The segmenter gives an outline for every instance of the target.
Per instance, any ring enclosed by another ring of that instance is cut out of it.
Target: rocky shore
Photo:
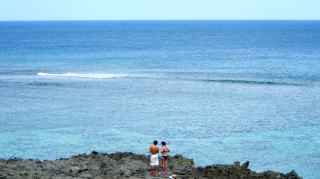
[[[42,161],[36,160],[15,158],[7,160],[0,159],[0,179],[69,179],[73,178],[90,179],[108,179],[129,178],[136,179],[140,178],[155,179],[167,179],[169,175],[174,174],[178,175],[178,179],[250,179],[301,179],[295,171],[286,174],[270,171],[259,173],[252,171],[248,168],[250,162],[245,162],[242,166],[239,162],[229,165],[211,165],[204,167],[195,167],[193,160],[185,158],[179,155],[174,156],[169,158],[169,163],[170,173],[166,175],[159,174],[153,175],[149,174],[148,156],[131,153],[117,153],[109,154],[94,152],[90,154],[83,154],[67,158],[63,158],[51,161],[47,160]]]

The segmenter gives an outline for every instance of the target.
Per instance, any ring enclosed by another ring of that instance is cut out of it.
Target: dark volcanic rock
[[[257,173],[248,169],[249,162],[246,162],[240,166],[240,162],[236,162],[232,165],[213,165],[195,168],[193,160],[185,158],[180,155],[177,155],[169,158],[169,165],[170,173],[166,175],[149,175],[149,157],[144,155],[139,155],[132,153],[115,153],[111,154],[99,153],[94,151],[90,154],[83,154],[76,156],[50,161],[29,160],[16,158],[7,160],[0,159],[0,179],[69,179],[73,178],[98,179],[106,179],[129,178],[135,179],[140,178],[165,179],[172,174],[177,174],[179,179],[263,179],[298,179],[300,178],[295,171],[285,174],[271,171],[267,171],[262,173]]]

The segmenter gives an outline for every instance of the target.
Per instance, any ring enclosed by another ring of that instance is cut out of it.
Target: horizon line
[[[8,21],[6,22],[13,21],[320,21],[320,19],[0,19],[0,22],[3,22]]]

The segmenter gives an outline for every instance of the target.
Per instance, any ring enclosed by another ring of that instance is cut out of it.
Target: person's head
[[[158,143],[158,141],[156,140],[152,143],[155,145],[159,144]]]
[[[162,146],[165,146],[166,144],[167,143],[163,141],[161,142]]]

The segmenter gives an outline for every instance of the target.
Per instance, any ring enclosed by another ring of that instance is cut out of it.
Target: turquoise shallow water
[[[259,171],[272,170],[287,172],[294,169],[305,178],[319,178],[320,160],[320,138],[319,134],[320,118],[320,46],[320,21],[89,21],[47,22],[0,22],[0,158],[8,158],[13,155],[26,158],[51,159],[70,156],[95,150],[103,152],[128,151],[139,153],[147,153],[149,144],[155,139],[167,141],[174,154],[180,154],[194,159],[197,165],[201,165],[250,160],[252,169]]]

